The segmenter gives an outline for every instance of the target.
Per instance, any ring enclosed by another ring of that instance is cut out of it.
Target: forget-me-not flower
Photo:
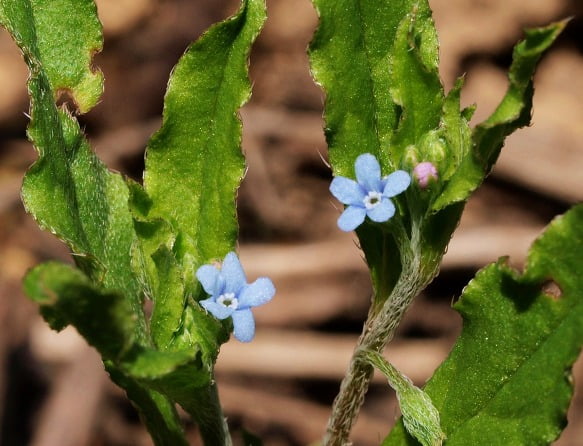
[[[254,338],[255,324],[251,308],[264,304],[271,300],[275,293],[275,288],[270,278],[262,277],[250,284],[247,283],[247,279],[237,256],[234,252],[229,252],[226,256],[220,269],[213,265],[203,265],[196,271],[196,276],[204,289],[211,297],[199,302],[201,306],[218,319],[223,320],[232,316],[235,338],[242,342],[249,342]]]
[[[340,229],[344,231],[352,231],[364,222],[366,216],[376,222],[384,222],[390,219],[395,213],[395,207],[390,198],[395,196],[407,189],[411,181],[410,175],[402,170],[396,171],[385,177],[381,177],[381,167],[375,156],[371,154],[362,154],[356,159],[355,164],[356,181],[346,177],[338,176],[334,178],[330,186],[330,191],[339,201],[348,206],[340,216],[337,223]]]

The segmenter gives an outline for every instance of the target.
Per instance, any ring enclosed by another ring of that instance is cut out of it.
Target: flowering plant
[[[454,306],[464,319],[464,329],[451,353],[423,390],[415,386],[381,355],[414,297],[432,281],[468,198],[490,172],[509,133],[530,123],[534,71],[539,59],[566,26],[566,21],[527,31],[525,39],[515,47],[506,95],[492,115],[472,129],[469,124],[474,108],[460,107],[461,78],[447,94],[439,80],[437,36],[427,0],[347,2],[312,0],[319,14],[319,26],[309,50],[313,75],[326,93],[326,132],[333,175],[330,191],[345,207],[337,222],[341,231],[355,231],[369,268],[374,291],[368,318],[333,407],[323,444],[337,446],[350,444],[349,436],[375,368],[382,372],[396,391],[403,417],[382,444],[386,446],[425,445],[522,445],[547,444],[559,435],[573,387],[565,377],[583,345],[582,263],[583,205],[577,206],[554,221],[533,246],[522,274],[500,261],[481,270]],[[91,149],[75,116],[95,107],[103,91],[102,74],[92,69],[92,56],[102,48],[101,28],[93,0],[0,0],[0,21],[20,47],[30,71],[28,86],[31,98],[29,136],[40,156],[24,178],[22,196],[26,209],[40,225],[69,246],[76,267],[52,261],[36,266],[25,277],[25,288],[50,326],[58,331],[71,324],[97,349],[112,380],[126,391],[157,445],[187,446],[176,405],[180,405],[195,421],[207,446],[232,445],[230,434],[219,400],[214,368],[221,345],[231,336],[248,343],[256,334],[252,309],[274,298],[275,285],[264,276],[249,284],[237,256],[236,192],[246,168],[240,148],[241,125],[236,113],[252,92],[247,73],[249,51],[265,20],[264,0],[243,0],[236,15],[212,27],[185,52],[172,73],[165,99],[162,127],[148,141],[143,185],[108,170]],[[552,299],[544,289],[549,280],[561,290],[561,299]],[[151,312],[145,310],[145,299],[152,301]]]

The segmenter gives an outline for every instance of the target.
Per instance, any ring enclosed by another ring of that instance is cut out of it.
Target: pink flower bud
[[[414,168],[413,173],[414,178],[416,179],[420,187],[423,189],[427,188],[430,182],[438,180],[438,173],[436,167],[430,162],[421,162]]]

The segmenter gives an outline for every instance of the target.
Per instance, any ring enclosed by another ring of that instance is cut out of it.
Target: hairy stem
[[[370,350],[381,353],[385,346],[393,337],[397,327],[413,299],[427,284],[434,274],[424,274],[421,270],[420,259],[416,250],[417,243],[415,231],[409,249],[404,250],[401,254],[403,268],[401,274],[390,295],[385,301],[380,310],[372,306],[356,346],[347,371],[332,407],[332,411],[323,442],[323,446],[345,446],[350,445],[349,437],[350,431],[357,417],[372,376],[373,368],[370,364],[363,360],[360,351],[365,350]]]

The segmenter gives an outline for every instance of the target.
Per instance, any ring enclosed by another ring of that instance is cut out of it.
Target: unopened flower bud
[[[421,189],[427,188],[430,183],[438,179],[438,173],[436,167],[430,162],[421,162],[414,168],[413,173],[414,178],[416,179]]]

